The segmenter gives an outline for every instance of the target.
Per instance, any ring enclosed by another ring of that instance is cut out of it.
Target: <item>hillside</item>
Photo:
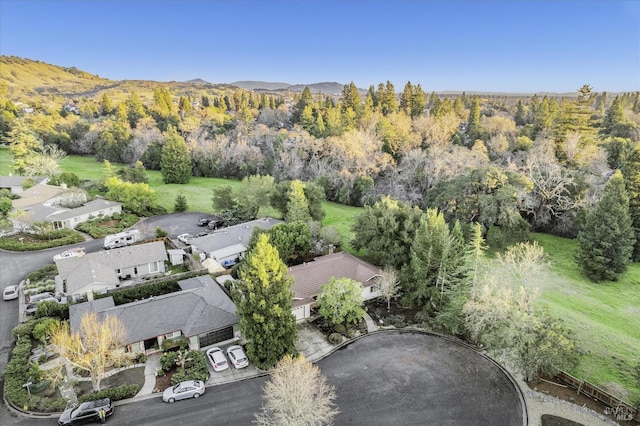
[[[280,91],[299,92],[303,91],[305,87],[309,87],[309,90],[313,93],[321,93],[338,95],[342,93],[344,85],[336,82],[326,82],[303,84],[295,84],[295,85],[279,82],[249,81],[237,81],[229,84],[248,90],[263,91]]]
[[[74,67],[64,67],[12,56],[0,56],[0,85],[5,86],[9,95],[35,93],[39,94],[52,93],[64,94],[69,92],[74,93],[95,89],[99,87],[113,86],[114,82],[78,69]]]

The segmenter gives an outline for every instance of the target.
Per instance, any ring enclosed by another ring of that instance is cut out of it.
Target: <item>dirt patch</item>
[[[555,397],[555,398],[575,404],[589,409],[600,414],[606,415],[611,419],[622,425],[627,426],[637,425],[637,422],[616,420],[612,414],[608,414],[608,406],[598,400],[594,399],[582,394],[578,394],[576,389],[567,386],[559,381],[552,379],[548,379],[542,380],[538,379],[527,384],[532,390]],[[572,426],[579,424],[553,416],[543,416],[542,426]],[[557,423],[561,420],[567,423]],[[548,417],[546,424],[544,418]]]
[[[154,392],[162,392],[167,388],[171,386],[172,386],[171,379],[174,372],[173,370],[172,370],[168,372],[163,376],[157,376],[156,379]]]

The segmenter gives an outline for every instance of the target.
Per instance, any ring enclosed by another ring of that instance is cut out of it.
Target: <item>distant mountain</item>
[[[276,82],[252,81],[237,81],[229,84],[248,90],[284,90],[290,87],[291,85],[286,83]]]
[[[248,90],[265,91],[284,91],[299,92],[303,91],[305,87],[309,87],[309,90],[313,93],[320,93],[333,94],[337,95],[342,93],[344,85],[336,82],[325,82],[305,84],[295,84],[295,85],[279,82],[249,81],[238,81],[229,84]]]
[[[212,84],[207,81],[200,78],[196,78],[198,79],[194,79],[186,81],[185,83],[195,84],[200,85],[207,85]]]

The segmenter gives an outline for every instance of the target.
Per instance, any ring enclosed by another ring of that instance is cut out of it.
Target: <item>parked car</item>
[[[196,398],[205,393],[205,387],[204,382],[195,380],[191,380],[187,381],[184,381],[177,384],[164,390],[162,398],[164,402],[172,403],[178,400],[192,398]]]
[[[17,299],[19,294],[19,289],[18,285],[10,285],[5,288],[3,292],[3,300],[8,301]]]
[[[193,237],[194,236],[188,233],[184,233],[177,236],[177,239],[185,244],[190,244],[190,241]]]
[[[47,360],[54,357],[57,353],[48,346],[40,346],[31,350],[31,354],[32,354],[29,358],[29,362],[32,363],[39,362],[43,360]]]
[[[213,368],[217,372],[222,371],[228,369],[228,363],[223,351],[218,347],[214,347],[206,350],[206,355]]]
[[[209,218],[200,218],[197,223],[198,226],[206,226],[210,223],[211,219]]]
[[[83,256],[85,254],[85,250],[83,246],[79,248],[75,248],[67,250],[59,254],[54,256],[53,259],[54,261],[67,258]]]
[[[237,370],[238,369],[243,368],[248,366],[249,362],[242,347],[238,345],[232,345],[227,350],[227,354],[231,362]]]
[[[44,292],[39,294],[31,295],[29,298],[29,304],[36,303],[42,300],[54,298],[55,299],[56,298],[52,292]]]
[[[90,401],[82,403],[76,407],[65,410],[59,418],[58,424],[62,426],[74,425],[86,423],[94,423],[99,422],[99,409],[104,409],[106,417],[113,415],[114,408],[110,398],[105,398],[103,399]]]
[[[27,305],[25,309],[25,315],[32,315],[37,311],[37,307],[39,303],[53,301],[51,302],[62,303],[62,296],[54,296],[53,293],[48,292],[46,293],[42,293],[35,295],[31,296]]]

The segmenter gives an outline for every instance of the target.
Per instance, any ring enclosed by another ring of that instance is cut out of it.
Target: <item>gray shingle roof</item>
[[[83,313],[91,309],[95,309],[101,319],[108,315],[116,316],[121,320],[127,331],[126,344],[137,342],[181,330],[183,335],[189,337],[198,335],[233,325],[238,322],[235,312],[235,306],[229,297],[208,274],[179,282],[180,286],[186,288],[180,291],[136,302],[115,306],[105,302],[101,305],[95,305],[98,301],[81,303],[70,308],[70,318],[72,330],[76,331]]]
[[[59,213],[55,214],[48,219],[51,220],[58,220],[62,221],[68,219],[80,216],[85,214],[89,214],[93,213],[97,214],[100,210],[115,206],[121,205],[121,203],[113,201],[104,200],[100,199],[96,199],[87,203],[82,206]]]
[[[204,252],[209,253],[237,244],[241,244],[248,246],[254,227],[260,227],[266,230],[284,221],[268,217],[229,227],[220,229],[206,236],[198,238],[194,238],[190,240],[191,245]]]
[[[93,253],[88,253],[82,256],[59,259],[55,261],[58,268],[58,273],[61,278],[66,281],[67,286],[66,293],[71,294],[92,283],[115,284],[119,283],[116,270],[150,263],[158,261],[164,261],[168,259],[164,244],[161,240],[149,243],[140,244],[109,250],[103,250]]]
[[[374,284],[373,278],[380,274],[380,270],[375,266],[361,260],[346,252],[341,252],[318,257],[313,260],[313,261],[303,264],[290,267],[288,273],[294,280],[294,284],[292,289],[294,293],[294,306],[298,306],[302,304],[309,303],[313,298],[321,293],[321,286],[327,284],[332,277],[339,278],[349,278],[361,283],[366,287]]]

